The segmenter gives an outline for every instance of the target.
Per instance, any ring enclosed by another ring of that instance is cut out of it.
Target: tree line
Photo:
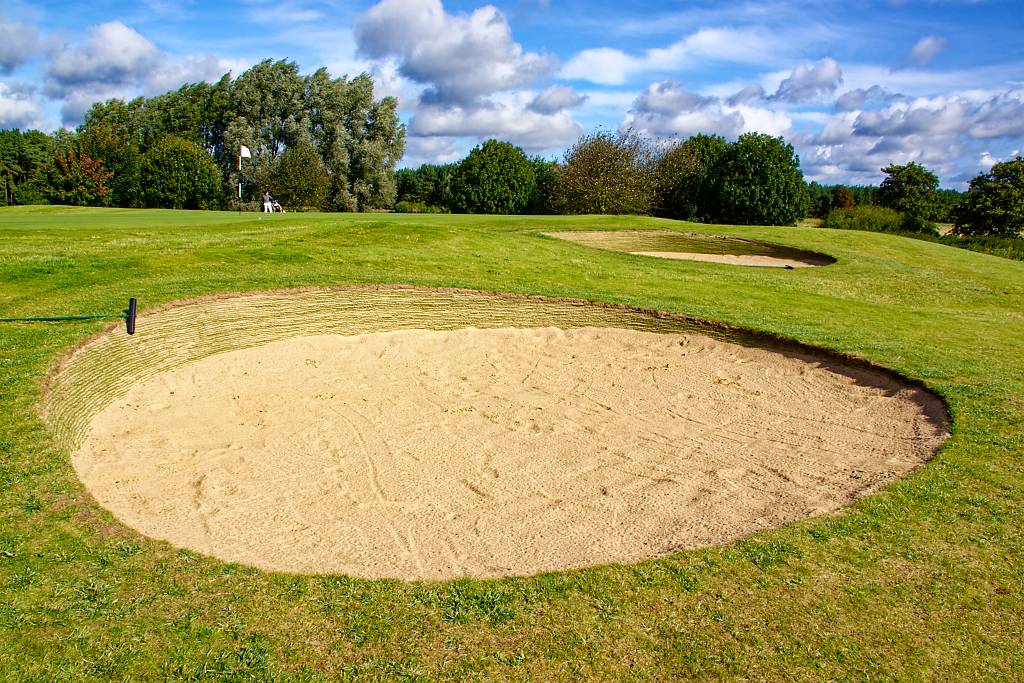
[[[367,74],[333,79],[324,68],[302,77],[295,62],[264,60],[233,79],[227,74],[215,83],[199,82],[152,98],[114,99],[93,105],[76,131],[61,130],[51,136],[35,131],[0,130],[0,165],[4,204],[44,202],[96,206],[232,209],[240,202],[254,201],[263,191],[272,191],[284,205],[346,212],[393,207],[395,199],[395,167],[404,152],[405,130],[397,118],[395,98],[374,99],[372,79]],[[251,158],[241,159],[238,152],[243,145],[251,151]]]
[[[666,143],[652,141],[629,131],[587,133],[568,149],[559,162],[529,156],[512,143],[488,139],[457,163],[394,170],[404,151],[405,130],[397,118],[395,98],[373,99],[374,83],[368,75],[333,79],[324,68],[303,77],[294,62],[265,60],[233,79],[228,73],[215,83],[193,83],[152,98],[114,99],[93,105],[76,131],[0,131],[0,204],[52,203],[99,206],[230,209],[252,202],[268,190],[285,206],[332,211],[394,210],[513,214],[636,214],[710,223],[787,225],[807,216],[823,217],[825,227],[854,227],[935,235],[934,221],[954,222],[956,234],[1016,236],[1024,226],[1024,159],[1002,162],[972,180],[967,193],[939,189],[937,175],[915,162],[883,168],[886,177],[879,186],[829,186],[805,182],[795,150],[784,138],[751,132],[730,143],[720,136],[700,134]],[[249,159],[238,156],[243,145],[252,153]]]
[[[789,224],[806,214],[807,196],[794,147],[781,138],[758,133],[745,134],[731,144],[720,136],[700,135],[662,147],[629,131],[620,133],[600,132],[585,135],[566,151],[562,163],[527,157],[521,149],[507,142],[489,140],[474,149],[459,163],[398,170],[398,210],[468,213],[622,214],[655,215],[685,220],[764,224]]]
[[[967,193],[940,188],[937,175],[916,162],[882,168],[885,178],[879,186],[831,186],[805,182],[794,148],[782,138],[760,133],[742,134],[734,143],[716,135],[699,134],[660,145],[628,131],[588,133],[567,150],[561,163],[528,156],[512,143],[490,140],[475,148],[460,162],[442,165],[427,164],[397,171],[397,211],[411,212],[587,214],[637,214],[708,223],[789,225],[804,217],[821,217],[825,227],[865,229],[938,236],[936,221],[954,223],[954,235],[1016,238],[1024,228],[1024,158],[998,163],[972,180]]]

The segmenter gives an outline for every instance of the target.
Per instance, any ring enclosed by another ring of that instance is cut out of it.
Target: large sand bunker
[[[564,302],[399,290],[347,290],[204,301],[140,318],[138,339],[115,333],[98,338],[71,358],[53,382],[48,418],[73,453],[74,466],[97,501],[142,533],[221,558],[274,570],[420,579],[518,575],[611,562],[630,562],[690,547],[724,542],[786,521],[835,509],[922,464],[945,437],[945,412],[940,400],[881,371],[846,365],[803,351],[754,348],[680,320]],[[98,392],[102,397],[83,408],[75,398]],[[193,337],[198,316],[205,343]],[[332,300],[334,318],[321,311]],[[349,314],[339,323],[338,306]]]

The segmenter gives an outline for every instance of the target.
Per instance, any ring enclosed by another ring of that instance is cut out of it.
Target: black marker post
[[[136,325],[137,301],[135,297],[130,297],[129,303],[125,318],[126,322],[126,330],[128,335],[134,335]]]

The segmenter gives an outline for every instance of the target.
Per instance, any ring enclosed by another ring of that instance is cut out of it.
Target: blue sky
[[[379,95],[395,95],[409,135],[404,165],[457,160],[486,137],[510,140],[532,153],[556,158],[585,131],[631,129],[661,141],[698,133],[718,133],[730,139],[750,130],[782,135],[796,146],[806,177],[826,183],[878,183],[884,164],[917,161],[937,172],[944,186],[960,188],[995,162],[1024,153],[1024,21],[1019,0],[954,0],[685,2],[545,0],[494,2],[423,0],[338,2],[244,0],[236,3],[160,0],[140,2],[5,2],[0,7],[0,127],[51,129],[76,126],[90,103],[107,98],[157,94],[187,82],[216,79],[227,70],[236,74],[263,58],[295,60],[304,73],[325,65],[336,76],[367,71],[375,77]]]

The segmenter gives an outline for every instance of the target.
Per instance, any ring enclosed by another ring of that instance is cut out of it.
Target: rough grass
[[[641,563],[502,580],[418,583],[272,574],[223,563],[147,539],[118,523],[92,501],[32,410],[53,360],[101,324],[3,324],[0,339],[0,680],[662,680],[736,678],[786,680],[1016,680],[1024,677],[1024,533],[1020,522],[1024,485],[1024,264],[924,241],[866,232],[708,226],[632,217],[523,217],[288,214],[257,219],[251,214],[45,208],[0,209],[0,316],[118,312],[132,294],[145,306],[217,292],[345,283],[405,283],[580,297],[682,312],[774,333],[858,355],[924,381],[949,402],[954,421],[954,435],[931,464],[838,515],[790,524],[725,547],[688,551]],[[798,270],[758,269],[630,256],[543,237],[543,230],[648,228],[735,235],[828,253],[839,260],[832,266]]]

